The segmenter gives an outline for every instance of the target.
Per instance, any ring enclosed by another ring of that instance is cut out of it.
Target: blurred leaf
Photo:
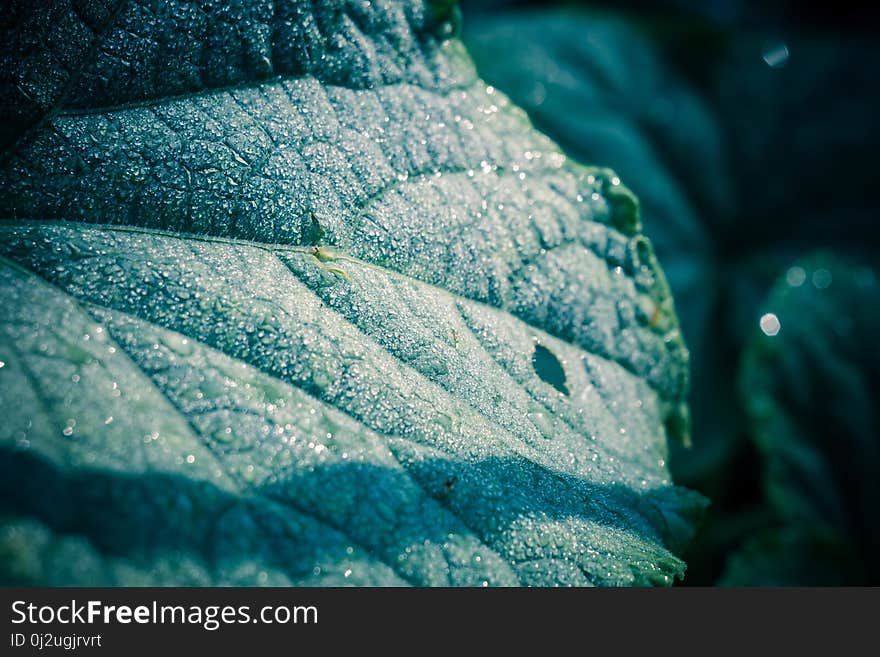
[[[730,556],[725,570],[718,584],[722,586],[839,586],[862,583],[864,573],[854,568],[847,545],[842,545],[836,536],[813,532],[810,528],[799,526],[766,530],[747,540],[741,548]]]
[[[778,528],[751,540],[731,561],[723,582],[738,584],[786,583],[865,583],[878,581],[876,556],[880,551],[880,426],[877,408],[880,361],[875,343],[880,331],[880,291],[873,269],[827,254],[817,254],[795,263],[780,277],[762,308],[756,328],[744,356],[740,380],[741,393],[755,440],[764,462],[766,493],[777,518]]]
[[[772,244],[798,245],[802,252],[811,245],[845,245],[861,249],[864,239],[876,240],[876,153],[880,147],[880,133],[875,124],[880,111],[880,94],[876,82],[876,72],[880,66],[880,48],[874,38],[851,35],[804,33],[766,28],[730,33],[725,51],[710,69],[712,105],[723,128],[738,209],[718,231],[719,244],[728,252],[746,252]]]

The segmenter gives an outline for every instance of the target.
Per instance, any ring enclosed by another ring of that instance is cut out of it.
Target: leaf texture
[[[6,46],[9,61],[42,61],[53,74],[10,66],[3,82],[15,117],[0,167],[4,314],[1,376],[6,427],[2,436],[4,580],[28,583],[507,585],[670,583],[684,568],[675,555],[703,507],[702,498],[671,485],[665,465],[667,433],[686,433],[687,357],[667,285],[639,225],[637,201],[611,170],[581,167],[531,127],[523,112],[477,78],[456,34],[457,10],[449,3],[172,2],[59,3],[23,9]]]

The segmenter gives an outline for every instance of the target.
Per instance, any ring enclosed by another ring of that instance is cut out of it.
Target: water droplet
[[[815,271],[812,276],[812,284],[818,289],[824,289],[830,287],[832,280],[832,276],[830,271],[821,267]]]
[[[215,432],[214,432],[213,436],[216,441],[223,443],[229,443],[234,442],[236,438],[230,426],[224,428]]]
[[[806,272],[801,266],[794,266],[789,268],[786,274],[786,281],[790,287],[799,287],[806,281]]]
[[[777,40],[765,42],[762,51],[762,57],[766,64],[772,68],[779,68],[785,65],[789,58],[790,53],[788,47],[784,42]]]
[[[772,313],[767,313],[762,316],[759,322],[761,330],[768,336],[772,337],[777,335],[781,328],[781,324],[777,316]]]

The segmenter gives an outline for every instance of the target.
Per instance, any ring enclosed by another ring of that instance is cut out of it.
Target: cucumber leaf
[[[3,431],[0,435],[0,579],[28,584],[583,585],[669,584],[685,567],[677,556],[705,505],[702,497],[672,485],[666,466],[668,437],[687,435],[687,356],[667,284],[641,228],[637,201],[611,170],[580,166],[531,126],[524,113],[479,79],[456,34],[459,15],[451,3],[167,2],[154,11],[136,3],[59,3],[27,9],[5,41],[7,61],[26,61],[3,79],[12,115],[0,170],[2,338],[0,343]]]
[[[711,228],[732,213],[733,197],[725,159],[723,135],[707,103],[665,58],[663,53],[630,17],[597,10],[539,7],[468,14],[462,35],[482,76],[527,110],[537,127],[557,141],[568,154],[583,161],[602,162],[614,168],[639,197],[645,234],[651,239],[671,287],[691,355],[692,372],[691,405],[695,438],[692,449],[672,449],[672,468],[677,479],[712,493],[721,490],[722,474],[736,446],[734,393],[723,359],[723,325],[720,321],[724,275]],[[502,57],[497,56],[511,43],[520,44]],[[729,387],[731,394],[718,393]]]

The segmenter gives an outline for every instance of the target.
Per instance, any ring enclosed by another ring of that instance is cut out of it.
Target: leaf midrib
[[[278,260],[286,269],[290,270],[283,259],[278,258],[278,252],[309,254],[314,252],[315,247],[280,244],[270,244],[243,239],[192,233],[181,232],[127,225],[97,224],[75,221],[30,219],[18,217],[14,219],[0,219],[0,230],[21,228],[34,230],[43,225],[65,227],[78,226],[86,230],[119,232],[164,237],[184,241],[188,240],[206,243],[216,243],[258,249]],[[504,309],[470,297],[463,296],[447,289],[389,268],[351,256],[334,246],[327,246],[333,251],[334,260],[354,262],[360,266],[382,272],[385,275],[409,282],[416,282],[429,288],[495,311],[509,312]],[[617,368],[644,381],[659,398],[668,402],[678,399],[665,393],[656,384],[645,378],[622,362],[606,354],[590,351],[592,355]],[[551,333],[541,326],[537,326],[526,318],[511,313],[510,315],[531,328],[551,335],[555,338],[577,349],[587,351],[584,347],[562,336]],[[555,249],[574,244],[584,244],[578,239],[569,239],[562,242]]]

